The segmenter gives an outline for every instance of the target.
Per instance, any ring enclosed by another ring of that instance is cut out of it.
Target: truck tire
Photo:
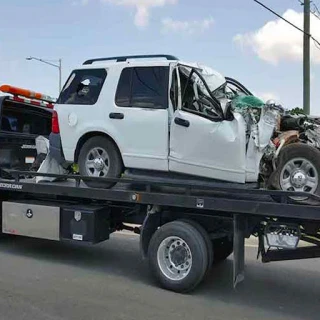
[[[111,140],[106,137],[101,136],[97,136],[89,139],[85,142],[80,151],[79,156],[78,163],[79,167],[79,171],[81,175],[90,177],[111,178],[119,178],[122,172],[123,168],[121,157],[116,146]],[[115,182],[97,181],[85,181],[85,184],[90,187],[97,188],[110,188],[116,184]]]
[[[284,147],[280,153],[277,169],[274,176],[275,184],[276,189],[287,191],[296,191],[311,193],[320,196],[320,151],[315,148],[305,144],[299,143],[293,143]],[[319,202],[310,198],[302,197],[290,197],[291,202],[296,202],[310,204],[319,204]]]
[[[233,250],[233,241],[229,239],[227,238],[229,237],[223,237],[225,238],[214,239],[212,242],[212,244],[214,252],[214,256],[213,263],[216,264],[217,264],[225,260],[232,254]]]
[[[193,220],[189,219],[182,219],[178,221],[183,221],[190,224],[198,230],[198,231],[203,237],[205,241],[207,249],[208,255],[208,263],[206,272],[206,276],[209,273],[213,264],[214,258],[214,251],[213,244],[211,240],[207,231],[197,222]]]
[[[191,224],[184,221],[173,221],[164,225],[157,230],[152,237],[149,245],[148,252],[149,263],[151,271],[161,286],[166,289],[177,292],[184,293],[192,291],[203,279],[208,266],[208,255],[206,242],[202,234]]]

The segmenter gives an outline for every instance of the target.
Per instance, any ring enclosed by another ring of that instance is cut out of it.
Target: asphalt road
[[[213,269],[207,281],[191,294],[185,295],[177,294],[158,288],[148,271],[147,264],[140,259],[138,237],[133,235],[118,235],[112,235],[111,240],[95,246],[61,243],[24,238],[14,238],[2,239],[0,243],[0,319],[29,320],[88,319],[111,320],[117,319],[180,320],[237,320],[320,319],[320,260],[311,260],[262,264],[256,260],[256,251],[250,244],[246,249],[247,264],[246,269],[246,281],[235,291],[232,287],[232,257]]]

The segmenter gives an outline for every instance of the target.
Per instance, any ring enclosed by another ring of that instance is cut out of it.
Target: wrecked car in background
[[[288,115],[282,106],[272,101],[263,102],[237,81],[231,78],[227,78],[210,68],[196,63],[184,63],[169,55],[102,58],[89,60],[71,73],[54,107],[53,128],[50,138],[50,153],[65,169],[68,164],[78,163],[81,175],[96,177],[120,177],[125,169],[143,169],[153,175],[160,171],[183,174],[243,184],[252,182],[258,183],[260,188],[271,188],[320,194],[319,176],[320,172],[319,130],[317,124],[308,119],[298,120]],[[108,188],[115,184],[101,180],[101,182],[87,181],[88,186]]]

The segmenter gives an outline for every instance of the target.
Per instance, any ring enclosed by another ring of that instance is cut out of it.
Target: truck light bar
[[[8,85],[3,85],[1,86],[0,87],[0,91],[4,92],[5,93],[9,93],[15,95],[24,96],[22,97],[32,98],[48,102],[53,103],[57,100],[47,95],[41,94],[43,93],[35,92],[30,90],[12,86]]]
[[[3,85],[1,86],[0,87],[0,91],[14,95],[12,96],[14,97],[9,97],[10,100],[21,102],[44,107],[53,108],[53,104],[56,100],[53,98],[47,95],[41,94],[43,93],[35,92],[30,90],[12,86],[8,85]]]

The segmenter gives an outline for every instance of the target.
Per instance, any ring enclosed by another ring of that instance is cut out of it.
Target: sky
[[[32,56],[52,61],[62,58],[62,84],[73,69],[76,68],[89,58],[119,55],[164,53],[174,55],[186,62],[199,62],[241,82],[251,91],[263,99],[273,98],[287,108],[302,107],[302,74],[302,51],[303,37],[301,33],[267,11],[252,0],[59,0],[1,0],[0,36],[0,84],[9,84],[34,90],[58,97],[58,69],[34,60],[28,62],[25,57]],[[320,115],[320,50],[311,42],[311,113]],[[303,26],[302,7],[298,0],[261,0],[267,5],[299,27]],[[320,19],[311,16],[311,34],[320,41]],[[320,9],[320,0],[313,1]]]

